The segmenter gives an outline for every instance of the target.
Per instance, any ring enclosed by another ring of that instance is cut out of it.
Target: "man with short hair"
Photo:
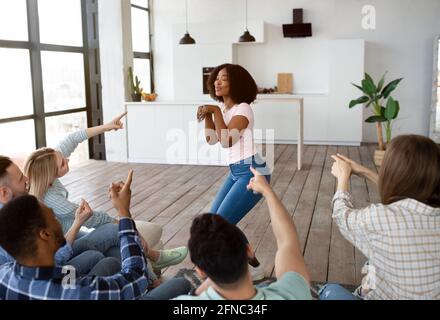
[[[268,205],[271,219],[271,223],[278,247],[275,259],[275,273],[278,280],[265,288],[255,288],[252,282],[252,278],[247,266],[248,262],[247,253],[250,249],[242,232],[234,225],[228,222],[219,215],[211,214],[204,214],[194,219],[190,231],[190,239],[188,244],[191,259],[196,266],[196,272],[203,278],[208,278],[196,292],[197,296],[182,295],[176,299],[189,300],[195,300],[199,299],[208,300],[307,300],[312,298],[309,285],[310,277],[303,258],[296,230],[293,222],[286,209],[269,185],[266,179],[255,170],[251,168],[255,177],[250,180],[248,188],[263,195]]]
[[[98,251],[94,250],[87,250],[80,252],[74,256],[72,246],[71,246],[74,241],[83,222],[88,219],[90,213],[87,209],[86,202],[77,211],[78,218],[75,224],[66,235],[67,243],[61,247],[56,253],[55,258],[57,265],[72,265],[79,274],[88,274],[104,276],[114,274],[120,270],[120,265],[119,260],[110,257],[106,257]],[[16,198],[28,194],[27,189],[28,178],[22,172],[19,168],[10,158],[0,155],[0,209],[7,203]],[[0,246],[0,265],[14,261],[13,257]]]
[[[92,276],[85,276],[81,277],[72,270],[56,266],[55,259],[55,254],[65,242],[61,225],[54,215],[53,210],[41,203],[33,196],[25,195],[9,201],[0,211],[0,244],[16,261],[0,265],[0,300],[11,300],[42,299],[46,300],[61,299],[112,300],[151,299],[169,299],[186,292],[190,289],[189,282],[184,279],[175,279],[145,294],[149,283],[147,267],[142,248],[135,224],[130,213],[132,171],[130,171],[125,184],[112,184],[109,189],[111,199],[119,217],[119,229],[120,247],[122,259],[122,270],[115,275],[106,277]]]

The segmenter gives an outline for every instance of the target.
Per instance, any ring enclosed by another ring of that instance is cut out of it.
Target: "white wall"
[[[248,68],[260,85],[268,87],[276,84],[276,72],[292,72],[294,76],[294,90],[301,93],[312,92],[326,92],[329,88],[328,76],[329,64],[327,50],[328,40],[351,38],[361,38],[367,40],[365,61],[366,69],[374,78],[380,77],[384,71],[388,71],[388,80],[400,77],[406,78],[395,92],[395,97],[400,100],[401,108],[400,120],[395,123],[394,134],[409,133],[428,134],[432,71],[432,51],[434,36],[440,33],[440,0],[248,0],[249,19],[266,21],[265,43],[238,47],[237,58],[238,62]],[[154,20],[154,37],[156,89],[160,100],[173,100],[175,90],[173,80],[173,49],[175,40],[173,36],[173,25],[185,22],[184,0],[153,0]],[[197,34],[197,30],[191,31],[191,23],[216,23],[220,25],[244,20],[244,0],[188,0],[189,32],[198,41],[202,41],[202,34]],[[292,23],[292,8],[304,8],[304,22],[312,22],[313,37],[304,39],[282,38],[282,23]],[[362,10],[363,5],[375,5],[377,16],[377,30],[363,30],[361,26]],[[364,124],[363,133],[363,141],[376,141],[373,125]],[[370,114],[364,111],[364,119]]]
[[[130,28],[127,29],[127,24],[122,22],[129,20],[125,15],[130,14],[130,0],[106,0],[98,2],[99,18],[99,36],[100,56],[102,95],[103,117],[104,122],[108,122],[125,110],[125,104],[127,96],[125,90],[127,64],[130,63],[131,45]],[[127,161],[126,142],[126,134],[124,129],[119,131],[105,134],[106,148],[106,158],[110,161]]]

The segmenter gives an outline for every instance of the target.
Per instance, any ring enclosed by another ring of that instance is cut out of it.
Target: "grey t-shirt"
[[[262,288],[256,288],[257,292],[255,296],[250,300],[311,300],[312,298],[309,285],[302,276],[295,272],[285,272],[280,279],[266,287]],[[183,295],[176,298],[176,300],[225,300],[221,295],[217,293],[213,287],[209,287],[206,291],[199,296]]]

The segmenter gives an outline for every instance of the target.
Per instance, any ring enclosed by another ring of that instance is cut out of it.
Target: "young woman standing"
[[[227,162],[230,171],[214,200],[211,207],[211,212],[220,215],[231,223],[237,224],[258,202],[263,196],[247,189],[248,184],[253,175],[250,169],[251,166],[259,171],[270,183],[270,171],[265,162],[256,151],[253,139],[254,115],[250,104],[256,99],[257,91],[257,85],[249,72],[239,65],[229,64],[222,64],[214,69],[210,75],[207,83],[211,97],[215,100],[220,102],[220,106],[212,105],[199,106],[197,117],[199,121],[205,121],[205,134],[207,143],[211,145],[218,143],[228,150]],[[254,255],[250,261],[252,267],[258,267],[259,264]],[[254,270],[254,279],[262,278],[261,271]]]

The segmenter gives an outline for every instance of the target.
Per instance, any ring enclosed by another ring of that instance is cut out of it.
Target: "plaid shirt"
[[[121,218],[119,224],[119,232],[121,244],[122,271],[115,275],[107,277],[92,276],[78,277],[71,270],[60,267],[41,267],[33,268],[23,266],[15,262],[7,263],[0,267],[0,300],[26,300],[30,299],[59,300],[63,299],[72,300],[76,299],[95,300],[130,300],[139,298],[146,292],[148,284],[147,268],[135,226],[134,220],[126,218]]]
[[[343,236],[361,251],[369,260],[369,268],[368,280],[371,290],[366,295],[365,299],[440,299],[440,208],[434,208],[412,199],[405,199],[388,205],[374,204],[362,209],[354,209],[353,203],[349,193],[337,191],[332,201],[333,213],[333,218]]]
[[[66,244],[58,250],[55,254],[55,262],[57,266],[62,266],[68,264],[69,260],[73,257],[73,249],[71,245],[70,244]],[[0,245],[0,265],[2,265],[6,263],[14,262],[15,260],[13,257],[8,254],[6,250],[4,250]]]

